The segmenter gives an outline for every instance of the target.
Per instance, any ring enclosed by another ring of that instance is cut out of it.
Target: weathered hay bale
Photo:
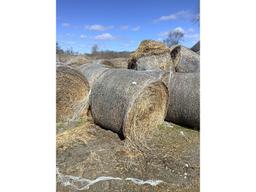
[[[142,70],[161,69],[165,71],[170,71],[172,68],[172,60],[170,54],[170,49],[164,44],[158,41],[149,40],[145,40],[140,43],[140,44],[137,50],[133,53],[131,55],[128,61],[128,69]]]
[[[181,72],[185,73],[194,72],[199,72],[200,70],[200,55],[191,50],[187,48],[180,45],[177,45],[170,48],[171,50],[171,56],[175,69],[176,72]]]
[[[160,124],[163,122],[166,113],[168,96],[168,91],[165,85],[161,81],[149,76],[145,74],[140,74],[133,70],[121,69],[110,69],[101,75],[100,79],[96,81],[91,91],[90,99],[92,115],[95,123],[107,129],[109,129],[117,133],[123,138],[128,137],[129,139],[136,140],[145,139],[145,137],[149,137],[151,131],[155,129]]]
[[[146,70],[144,71],[137,71],[137,73],[141,74],[145,74],[155,78],[162,81],[166,86],[167,88],[168,86],[169,80],[169,76],[170,72],[168,72],[161,70]]]
[[[199,41],[193,46],[192,46],[191,50],[198,53],[199,51],[200,53],[200,41]]]
[[[85,78],[80,72],[69,67],[59,66],[57,69],[56,79],[57,87],[56,99],[57,115],[57,122],[59,122],[72,121],[85,114],[88,107],[88,103],[89,95],[88,97],[89,90],[90,90],[88,81]]]
[[[167,121],[170,121],[175,123],[193,128],[198,129],[200,128],[200,73],[173,73],[170,78],[169,87],[169,103],[168,110],[166,118]]]
[[[100,64],[85,64],[87,65],[83,65],[79,67],[79,70],[85,77],[89,82],[91,88],[93,85],[95,80],[97,80],[101,74],[108,70],[109,68],[106,67]]]

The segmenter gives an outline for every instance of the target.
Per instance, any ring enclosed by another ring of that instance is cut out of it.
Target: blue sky
[[[62,49],[74,48],[72,50],[82,53],[91,51],[91,47],[95,44],[99,45],[100,50],[131,51],[135,50],[141,41],[146,39],[161,40],[165,39],[168,32],[177,29],[183,30],[185,34],[182,44],[188,47],[190,47],[199,40],[199,24],[193,21],[198,12],[199,0],[57,0],[57,40]]]

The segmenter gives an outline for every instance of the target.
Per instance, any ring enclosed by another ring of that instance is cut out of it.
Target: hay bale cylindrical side
[[[145,74],[155,78],[162,81],[166,86],[167,88],[168,86],[169,80],[169,76],[170,72],[168,72],[161,70],[146,70],[144,71],[137,71],[137,73],[141,74]]]
[[[169,71],[173,69],[173,65],[170,53],[170,49],[164,44],[158,41],[148,40],[146,40],[141,42],[137,50],[133,53],[131,55],[128,61],[128,69],[141,70],[156,70],[160,69],[165,71]]]
[[[150,132],[163,122],[165,117],[167,108],[168,92],[167,87],[159,80],[144,74],[140,74],[133,70],[121,69],[110,69],[103,74],[98,81],[97,80],[92,88],[90,99],[92,115],[95,123],[107,129],[114,131],[123,137],[138,140],[143,139],[150,136]]]
[[[167,115],[166,120],[177,124],[182,125],[196,129],[200,128],[200,73],[173,73],[170,78],[169,87],[169,103]]]
[[[89,82],[90,86],[91,87],[92,87],[95,81],[99,78],[101,74],[108,70],[109,68],[106,67],[100,64],[88,64],[80,66],[79,70]]]
[[[57,122],[62,122],[75,120],[86,113],[88,107],[89,91],[90,90],[88,81],[86,79],[80,72],[69,67],[65,67],[61,66],[57,67],[56,74],[56,85],[57,89],[56,96],[56,102]]]
[[[175,46],[171,47],[171,56],[175,69],[176,72],[188,73],[193,72],[200,72],[200,55],[191,50],[185,47],[178,45]]]

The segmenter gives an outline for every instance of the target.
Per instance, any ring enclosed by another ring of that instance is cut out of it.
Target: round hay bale
[[[95,123],[106,129],[108,129],[118,133],[121,138],[128,138],[128,140],[135,140],[139,141],[147,139],[150,135],[150,132],[154,130],[158,125],[162,123],[166,114],[168,95],[168,91],[165,85],[161,81],[149,76],[145,74],[140,74],[133,70],[121,69],[111,69],[102,74],[102,75],[98,81],[97,80],[92,88],[90,97],[92,116]]]
[[[137,73],[141,74],[145,74],[155,78],[162,81],[166,86],[167,88],[168,86],[169,80],[169,76],[170,72],[168,72],[161,70],[146,70],[144,71],[137,71]]]
[[[161,69],[165,71],[170,71],[172,68],[172,60],[170,54],[170,49],[164,44],[158,41],[149,40],[145,40],[140,43],[140,44],[137,50],[133,53],[131,55],[128,61],[128,69],[143,70]]]
[[[185,47],[178,45],[177,45],[170,48],[171,50],[171,56],[175,69],[176,72],[188,73],[191,72],[200,72],[200,55],[191,50]]]
[[[85,78],[80,72],[69,67],[59,66],[61,67],[57,67],[56,79],[57,89],[56,98],[57,118],[57,122],[73,121],[74,120],[83,115],[87,112],[89,95],[89,90],[90,90],[88,81]]]
[[[79,70],[85,77],[89,82],[91,88],[93,85],[95,80],[97,80],[101,74],[108,70],[109,68],[106,67],[100,64],[85,64],[87,65],[83,65],[79,67]]]
[[[182,125],[193,128],[198,129],[200,128],[200,73],[173,73],[170,78],[169,87],[169,103],[167,115],[166,120],[177,124]]]

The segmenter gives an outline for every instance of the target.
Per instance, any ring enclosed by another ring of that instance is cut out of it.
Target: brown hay
[[[153,55],[158,55],[166,53],[169,53],[170,51],[167,46],[162,43],[158,41],[150,40],[145,40],[141,42],[137,50],[132,55],[131,53],[132,58],[135,58],[136,60],[144,56]]]
[[[57,67],[56,83],[57,83],[56,103],[57,111],[57,122],[61,121],[62,122],[75,120],[86,113],[88,105],[88,103],[89,83],[88,82],[81,73],[69,67]]]
[[[101,64],[104,65],[109,66],[107,67],[113,68],[114,66],[114,64],[109,60],[105,60],[101,61]]]
[[[148,40],[144,40],[146,41],[142,41],[137,50],[133,53],[131,55],[128,62],[128,69],[142,70],[155,69],[161,69],[166,71],[170,71],[172,65],[172,61],[170,55],[170,50],[167,46],[162,43],[158,41]]]
[[[167,115],[165,120],[176,123],[180,125],[184,125],[192,128],[199,129],[200,127],[200,73],[173,73],[170,78],[169,87],[169,103]]]
[[[92,116],[94,119],[95,123],[105,128],[113,131],[124,137],[139,141],[139,140],[148,138],[152,130],[154,130],[157,126],[163,122],[166,113],[166,109],[168,94],[167,88],[161,81],[149,76],[145,74],[140,74],[132,70],[118,69],[110,69],[103,74],[98,81],[97,80],[92,88],[90,99],[91,103]]]
[[[171,52],[171,56],[175,69],[176,72],[181,72],[185,73],[194,72],[200,72],[200,55],[191,50],[185,47],[178,45],[177,45],[170,48]]]
[[[100,75],[109,69],[109,68],[106,67],[100,64],[88,64],[80,66],[79,70],[88,81],[89,81],[90,87],[92,87],[94,83],[99,77]]]
[[[110,59],[101,61],[101,64],[108,66],[112,68],[122,68],[126,69],[128,64],[128,58],[112,58],[114,59]]]

